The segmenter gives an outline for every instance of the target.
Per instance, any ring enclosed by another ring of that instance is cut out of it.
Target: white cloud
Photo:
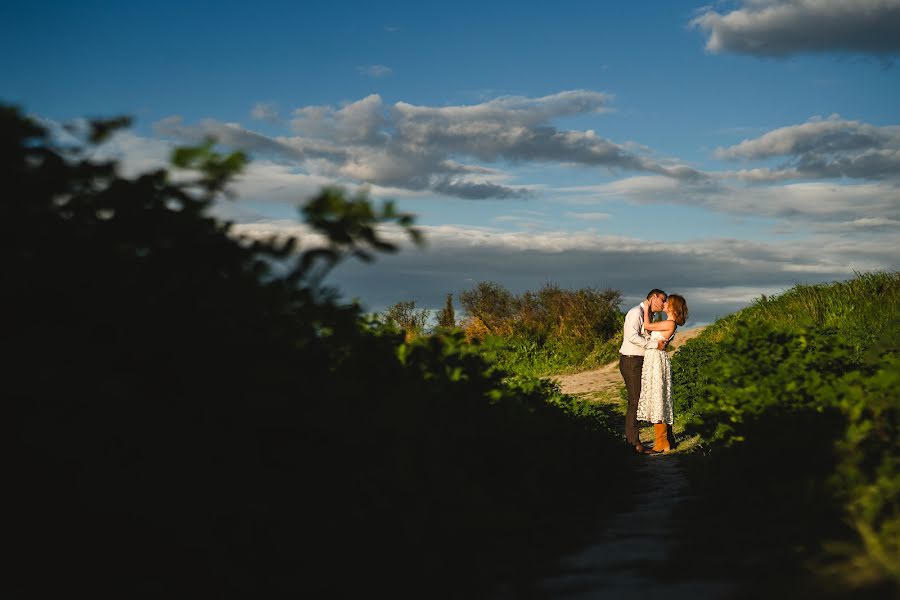
[[[872,54],[884,57],[900,53],[900,0],[743,0],[739,9],[723,14],[708,8],[690,22],[690,26],[699,28],[709,35],[705,49],[712,53],[731,52],[760,56],[786,56],[803,52],[839,52]]]
[[[337,269],[330,280],[348,297],[359,296],[371,307],[413,298],[422,306],[442,306],[446,292],[457,292],[480,280],[495,280],[514,291],[536,290],[549,281],[567,287],[612,287],[622,290],[627,298],[640,296],[653,287],[686,293],[694,320],[703,322],[737,309],[752,296],[805,283],[849,278],[856,271],[899,268],[900,258],[900,189],[887,180],[855,183],[813,181],[782,185],[745,185],[731,172],[684,180],[656,174],[635,175],[601,185],[551,189],[562,202],[569,197],[590,197],[593,204],[621,200],[638,203],[684,204],[732,214],[766,216],[793,228],[783,240],[758,242],[722,237],[675,242],[549,229],[544,211],[510,211],[504,223],[517,223],[518,232],[491,227],[421,226],[427,239],[425,249],[415,249],[398,228],[384,228],[384,235],[405,248],[398,254],[380,257],[374,265],[361,265],[351,261]],[[213,132],[227,134],[230,144],[249,143],[271,157],[255,159],[233,184],[239,200],[219,204],[216,212],[236,221],[233,233],[258,238],[291,234],[299,237],[305,249],[323,241],[293,220],[273,221],[253,212],[255,202],[301,203],[340,176],[341,157],[379,156],[377,149],[358,140],[343,155],[330,140],[342,136],[363,140],[378,139],[385,129],[364,129],[378,114],[379,99],[370,99],[359,105],[319,113],[330,117],[301,124],[321,133],[322,139],[303,137],[268,138],[234,124],[206,121],[196,128],[184,128],[179,119],[170,119],[159,127],[176,138]],[[173,143],[119,132],[103,149],[107,157],[121,157],[133,172],[164,166]],[[794,135],[761,136],[755,144],[735,145],[733,155],[751,160],[771,158],[771,152],[798,152],[798,148],[818,148],[824,143],[811,126]],[[504,172],[446,158],[439,168],[473,184],[503,185]],[[374,197],[408,192],[411,172],[395,171],[403,187],[370,187]],[[591,208],[562,215],[588,223],[605,220],[609,214]],[[845,152],[857,147],[840,136],[831,146]],[[886,128],[876,128],[868,140],[882,139]],[[346,176],[351,194],[362,183]],[[357,120],[364,131],[342,131]],[[318,162],[334,170],[310,169]],[[305,118],[316,111],[304,111],[299,118]]]
[[[251,112],[251,117],[255,120],[263,120],[275,122],[279,122],[280,116],[276,103],[267,102],[258,102],[253,108]]]
[[[91,153],[91,158],[98,160],[117,160],[120,174],[126,177],[133,177],[146,172],[168,167],[170,163],[170,157],[173,150],[173,145],[165,141],[136,135],[131,130],[120,130],[115,133],[105,142]]]
[[[250,163],[242,174],[236,177],[230,188],[242,202],[264,201],[269,202],[279,202],[298,205],[305,202],[320,191],[322,187],[334,184],[333,180],[326,177],[304,173],[286,165],[269,161],[256,160]]]
[[[809,182],[772,186],[741,186],[724,180],[694,184],[676,181],[658,176],[638,176],[623,179],[604,185],[566,189],[581,195],[590,192],[594,201],[621,198],[641,204],[680,204],[698,206],[725,213],[766,217],[803,218],[815,221],[841,221],[868,218],[900,219],[900,188],[882,183],[841,184],[818,182]]]
[[[507,231],[494,228],[450,225],[428,226],[418,226],[425,236],[428,251],[418,253],[407,240],[404,232],[396,226],[383,226],[380,235],[408,249],[401,253],[415,263],[419,258],[434,265],[446,260],[448,265],[467,263],[470,268],[483,269],[492,262],[507,266],[495,273],[531,274],[539,280],[557,273],[568,277],[583,270],[585,264],[594,261],[595,266],[584,270],[586,278],[599,271],[613,273],[621,280],[643,281],[649,273],[677,273],[681,285],[702,286],[704,282],[731,286],[752,280],[756,283],[785,280],[785,274],[808,272],[840,276],[859,270],[895,269],[900,258],[896,250],[900,236],[896,235],[866,241],[850,240],[839,236],[819,235],[797,240],[755,242],[722,237],[671,242],[612,235],[600,235],[595,232],[547,231]],[[307,235],[309,230],[304,224],[286,221],[241,225],[243,231],[256,231],[261,235],[286,234]],[[563,264],[568,258],[574,261],[568,267]]]
[[[730,160],[759,160],[782,156],[787,157],[787,162],[776,169],[762,168],[739,172],[737,176],[746,180],[771,181],[782,179],[817,178],[900,179],[900,126],[875,126],[832,115],[825,119],[816,117],[802,124],[779,128],[754,139],[749,139],[730,147],[717,149],[716,157]]]
[[[563,214],[567,218],[582,221],[605,221],[610,219],[612,215],[610,213],[600,212],[567,212]]]
[[[896,269],[900,260],[897,251],[900,235],[873,241],[851,241],[835,235],[818,235],[806,239],[777,242],[754,242],[724,238],[666,242],[616,236],[558,231],[527,231],[511,232],[482,227],[422,226],[428,244],[422,251],[408,248],[395,255],[383,256],[372,264],[347,263],[333,273],[331,280],[348,297],[359,296],[371,307],[387,306],[401,300],[416,300],[422,307],[441,307],[445,294],[471,288],[475,281],[496,281],[514,292],[535,291],[548,281],[566,287],[611,287],[621,290],[627,298],[639,296],[654,287],[684,294],[691,308],[692,320],[706,322],[740,308],[755,296],[789,288],[799,282],[812,283],[850,278],[857,271]]]
[[[185,127],[177,116],[156,124],[160,134],[195,141],[214,134],[221,142],[302,166],[308,171],[348,181],[471,199],[524,197],[530,194],[528,186],[513,186],[501,182],[507,175],[484,164],[500,162],[564,164],[653,173],[686,180],[703,178],[703,173],[673,161],[660,162],[645,156],[644,149],[632,143],[617,144],[590,131],[559,130],[551,124],[555,118],[609,111],[610,95],[598,92],[574,90],[537,98],[507,96],[472,105],[435,107],[398,102],[388,108],[377,94],[338,107],[313,105],[293,110],[291,122],[293,137],[269,137],[236,125],[207,120],[194,127]]]
[[[224,123],[211,119],[202,120],[198,126],[184,125],[181,116],[170,116],[154,124],[155,131],[160,135],[181,143],[197,144],[201,142],[207,137],[213,137],[218,143],[237,149],[247,150],[263,156],[271,156],[293,161],[301,161],[309,155],[320,155],[309,148],[301,148],[244,128],[234,123]]]
[[[553,115],[574,114],[588,109],[605,110],[606,95],[574,91],[535,99],[506,97],[475,105],[435,108],[398,104],[388,108],[376,94],[340,107],[309,106],[293,111],[294,136],[268,137],[235,124],[206,120],[195,126],[185,126],[179,117],[171,117],[156,124],[157,131],[178,141],[197,142],[211,134],[227,145],[247,149],[255,155],[247,172],[234,183],[240,197],[258,201],[302,202],[324,185],[339,184],[352,189],[365,184],[376,197],[454,196],[464,198],[509,198],[551,194],[572,204],[593,205],[623,200],[634,203],[687,205],[729,214],[798,221],[804,231],[857,233],[894,231],[900,216],[900,163],[900,126],[876,126],[839,117],[813,118],[805,123],[780,128],[716,152],[719,158],[749,162],[784,157],[784,164],[678,177],[663,174],[662,162],[647,173],[617,179],[605,184],[556,188],[532,184],[511,186],[511,173],[483,164],[524,150],[519,141],[493,136],[497,122],[505,129],[527,132],[548,128],[564,138],[595,135],[591,132],[559,132],[544,123]],[[164,166],[174,142],[146,139],[121,131],[105,150],[128,158],[123,164],[133,172]],[[609,219],[608,211],[592,209],[560,215],[586,222]],[[518,220],[522,226],[533,230],[541,220]],[[648,160],[636,154],[627,154],[633,161]],[[466,157],[485,162],[464,162]],[[846,183],[854,175],[860,182]],[[543,147],[547,156],[553,144]],[[877,166],[873,156],[882,157]]]
[[[375,65],[357,67],[358,72],[369,77],[376,78],[383,78],[393,73],[392,69],[384,65],[377,64]]]
[[[864,217],[848,221],[831,223],[818,223],[813,226],[814,231],[821,232],[845,232],[849,233],[858,232],[864,232],[868,233],[886,231],[900,231],[900,219],[882,218],[872,218]]]
[[[389,135],[384,131],[386,122],[384,103],[379,95],[373,94],[362,99],[337,108],[329,106],[310,106],[294,109],[291,124],[292,130],[304,138],[326,141],[330,143],[345,144],[382,145],[389,141]]]

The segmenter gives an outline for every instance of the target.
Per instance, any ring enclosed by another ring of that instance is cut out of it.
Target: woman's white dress
[[[660,423],[673,424],[673,408],[670,358],[666,352],[656,349],[646,349],[644,357],[641,380],[641,391],[637,409],[637,420],[652,423]],[[650,339],[655,340],[665,339],[659,331],[652,331]]]

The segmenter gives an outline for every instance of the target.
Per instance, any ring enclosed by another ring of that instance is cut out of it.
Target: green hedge
[[[736,522],[733,533],[742,532],[750,538],[763,533],[755,559],[770,566],[775,559],[801,564],[800,550],[823,561],[844,561],[857,572],[843,581],[892,582],[899,587],[900,476],[897,469],[900,458],[900,404],[897,400],[899,322],[897,300],[900,280],[896,273],[860,274],[851,281],[794,289],[777,298],[762,300],[737,315],[721,321],[684,346],[673,359],[677,407],[688,412],[687,434],[700,434],[705,461],[695,476],[700,487],[718,491],[718,501],[747,516]],[[823,550],[856,539],[849,553],[862,551],[863,558]],[[804,309],[793,319],[791,311]]]

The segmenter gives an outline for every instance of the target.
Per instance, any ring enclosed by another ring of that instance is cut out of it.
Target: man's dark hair
[[[662,290],[658,289],[652,289],[647,295],[646,299],[648,300],[652,297],[659,294],[663,295],[665,300],[668,297],[666,293]]]

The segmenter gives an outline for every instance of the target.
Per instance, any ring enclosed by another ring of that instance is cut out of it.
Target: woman
[[[654,452],[666,452],[671,450],[670,429],[673,422],[673,411],[670,358],[664,350],[649,349],[645,351],[641,380],[641,390],[637,412],[637,420],[653,423],[655,428],[655,442],[653,448]],[[651,333],[651,339],[662,339],[671,340],[677,327],[684,324],[689,314],[685,300],[682,296],[674,294],[669,296],[663,305],[663,311],[668,316],[665,321],[651,322],[649,302],[644,305],[644,328]]]

